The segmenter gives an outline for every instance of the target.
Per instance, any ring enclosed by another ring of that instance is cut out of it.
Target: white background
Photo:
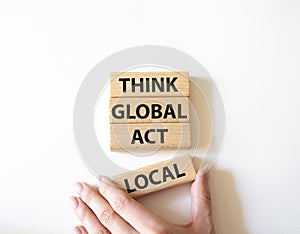
[[[213,198],[214,218],[217,233],[300,233],[300,169],[300,123],[300,2],[295,0],[267,1],[256,0],[248,1],[233,0],[189,1],[87,1],[1,1],[0,6],[0,174],[0,233],[71,233],[71,227],[77,223],[67,200],[72,193],[72,182],[78,180],[94,182],[94,178],[81,162],[74,143],[72,128],[72,114],[75,97],[81,83],[88,71],[97,63],[111,54],[125,48],[147,44],[155,44],[173,47],[186,52],[197,59],[212,75],[224,100],[227,122],[227,131],[223,151],[211,174],[211,185]]]

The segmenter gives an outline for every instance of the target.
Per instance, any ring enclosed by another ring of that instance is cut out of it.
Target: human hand
[[[203,172],[199,171],[191,187],[191,196],[192,200],[191,215],[192,219],[189,223],[184,225],[174,224],[156,215],[129,196],[126,192],[118,188],[109,178],[101,176],[97,182],[99,193],[89,185],[85,183],[75,183],[75,189],[80,197],[71,197],[71,203],[74,209],[75,214],[81,222],[83,226],[78,226],[74,228],[74,233],[80,234],[105,233],[127,234],[125,233],[160,234],[170,233],[191,234],[198,233],[203,234],[214,233],[214,228],[212,220],[211,207],[211,200],[208,181],[209,177],[209,171]]]

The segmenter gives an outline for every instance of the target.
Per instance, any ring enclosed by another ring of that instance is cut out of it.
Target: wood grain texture
[[[153,96],[189,96],[189,73],[187,72],[173,71],[171,72],[112,72],[111,75],[110,87],[111,91],[111,97],[135,97],[142,96],[146,97]],[[174,87],[172,85],[167,85],[169,79],[169,84],[173,81]],[[159,86],[156,84],[162,84],[159,82],[163,82],[163,86]],[[141,84],[143,82],[141,86],[135,84]],[[124,85],[126,86],[124,90]],[[156,78],[156,81],[153,80]]]
[[[112,177],[112,180],[121,188],[128,192],[130,196],[135,197],[141,196],[147,194],[174,186],[193,181],[195,179],[196,173],[192,162],[192,158],[188,155],[177,157],[172,159],[161,162],[131,171]]]
[[[154,122],[190,122],[189,105],[189,101],[188,97],[159,97],[139,98],[114,98],[110,99],[110,123],[131,123]]]
[[[136,124],[110,124],[110,145],[111,151],[121,151],[136,152],[141,150],[154,151],[162,149],[182,149],[191,147],[191,142],[190,123],[140,123]]]

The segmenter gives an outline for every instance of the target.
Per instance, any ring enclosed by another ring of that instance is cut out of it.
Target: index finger
[[[162,218],[157,216],[143,206],[132,198],[124,191],[119,188],[107,177],[101,176],[98,181],[99,191],[102,195],[109,203],[114,210],[125,220],[140,233],[144,233],[148,232],[155,233],[163,233],[163,231],[172,229],[172,224]]]

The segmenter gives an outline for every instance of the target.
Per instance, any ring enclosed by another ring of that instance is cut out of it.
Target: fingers
[[[163,219],[155,215],[132,198],[124,191],[118,188],[109,178],[105,177],[100,177],[98,183],[99,191],[102,195],[109,203],[114,210],[133,227],[140,233],[166,233],[167,229],[169,232],[173,227],[170,223]]]
[[[77,192],[80,196],[84,203],[93,211],[94,215],[102,225],[102,229],[108,230],[113,233],[136,233],[136,231],[123,219],[115,212],[109,204],[99,193],[86,183],[75,183],[75,187]]]
[[[175,225],[155,215],[133,199],[124,191],[119,188],[107,177],[100,177],[98,184],[100,194],[86,183],[76,183],[76,189],[81,198],[71,197],[72,204],[77,216],[84,226],[79,226],[74,229],[77,233],[138,233],[214,233],[214,229],[212,221],[211,210],[211,199],[208,180],[209,176],[207,169],[206,171],[199,171],[191,188],[192,202],[192,222],[187,225]]]
[[[192,203],[192,210],[193,226],[200,228],[201,226],[201,230],[205,230],[204,234],[205,233],[213,233],[213,229],[211,209],[211,196],[209,186],[209,173],[208,169],[203,170],[205,171],[198,171],[195,180],[192,185],[191,189]]]
[[[88,234],[88,233],[84,227],[82,226],[77,226],[73,228],[73,230],[74,234]]]
[[[71,197],[71,203],[74,209],[75,213],[77,217],[81,222],[84,226],[86,231],[89,233],[109,233],[103,226],[90,208],[83,202],[81,198],[75,197]],[[83,228],[76,228],[76,231],[79,231],[83,230],[84,232]]]

